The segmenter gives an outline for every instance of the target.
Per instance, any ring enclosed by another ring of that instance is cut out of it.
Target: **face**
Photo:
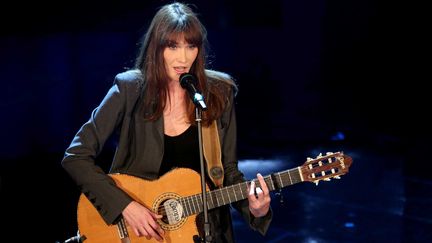
[[[168,81],[174,81],[179,82],[179,76],[183,73],[189,72],[190,69],[198,54],[198,47],[192,44],[187,43],[183,37],[179,37],[177,41],[171,44],[165,48],[163,53],[165,68],[168,76],[170,80]]]

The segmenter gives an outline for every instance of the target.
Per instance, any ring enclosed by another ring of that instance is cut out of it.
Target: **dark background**
[[[426,218],[420,228],[425,232],[432,230],[431,201],[430,191],[421,189],[414,181],[421,181],[422,186],[431,184],[429,160],[431,125],[428,88],[430,63],[427,59],[430,43],[426,38],[430,28],[427,24],[424,8],[414,3],[397,3],[390,1],[286,1],[278,0],[256,1],[226,1],[191,1],[208,31],[208,37],[211,45],[210,68],[227,72],[235,78],[239,86],[237,101],[239,157],[243,159],[284,157],[287,153],[299,159],[294,166],[303,162],[309,150],[320,149],[346,150],[355,154],[354,165],[359,165],[350,182],[364,184],[371,172],[378,177],[389,170],[399,172],[397,181],[401,183],[403,195],[398,198],[406,208],[413,193],[427,199],[412,207]],[[0,67],[3,90],[0,101],[2,137],[0,147],[1,200],[4,219],[12,232],[23,239],[40,239],[44,242],[66,239],[75,234],[76,202],[79,192],[60,165],[63,153],[77,130],[99,103],[111,85],[115,74],[132,66],[141,37],[158,7],[171,1],[76,1],[49,3],[44,1],[10,2],[1,8],[0,23]],[[109,164],[110,152],[101,157]],[[372,201],[365,190],[362,196]],[[409,231],[405,237],[419,234]],[[354,235],[349,241],[356,241]]]

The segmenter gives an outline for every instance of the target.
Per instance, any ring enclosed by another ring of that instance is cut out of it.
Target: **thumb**
[[[155,218],[159,219],[163,218],[163,215],[160,215],[152,211],[151,210],[151,214],[153,218]]]

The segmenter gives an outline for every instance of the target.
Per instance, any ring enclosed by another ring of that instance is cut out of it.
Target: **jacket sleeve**
[[[61,164],[66,171],[72,178],[78,186],[81,191],[90,201],[98,211],[107,224],[111,224],[115,222],[123,210],[132,200],[126,193],[116,186],[115,182],[104,172],[100,166],[96,165],[95,160],[107,140],[116,128],[121,124],[125,111],[127,92],[126,84],[119,81],[117,76],[112,87],[111,87],[102,101],[93,111],[89,120],[81,126],[70,145],[66,150]]]
[[[229,105],[227,106],[226,111],[221,118],[222,136],[221,140],[222,148],[222,159],[224,166],[224,186],[227,186],[240,183],[245,181],[243,173],[238,169],[237,150],[236,146],[237,142],[237,138],[236,117],[234,103],[234,94],[232,94],[229,101]],[[272,209],[270,208],[269,212],[265,216],[257,218],[252,215],[249,209],[248,200],[246,199],[231,204],[242,216],[252,229],[257,231],[264,235],[265,235],[272,220]]]

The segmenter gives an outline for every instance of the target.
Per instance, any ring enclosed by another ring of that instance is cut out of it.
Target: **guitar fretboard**
[[[207,208],[210,209],[216,208],[230,203],[245,199],[247,198],[249,193],[248,186],[252,181],[247,181],[245,182],[236,184],[207,192]],[[265,176],[264,175],[264,180],[270,191],[283,188],[303,181],[301,176],[300,167],[299,167]],[[203,211],[202,194],[197,194],[179,199],[184,211],[184,217],[199,213]],[[254,179],[256,186],[260,186],[258,179]]]

